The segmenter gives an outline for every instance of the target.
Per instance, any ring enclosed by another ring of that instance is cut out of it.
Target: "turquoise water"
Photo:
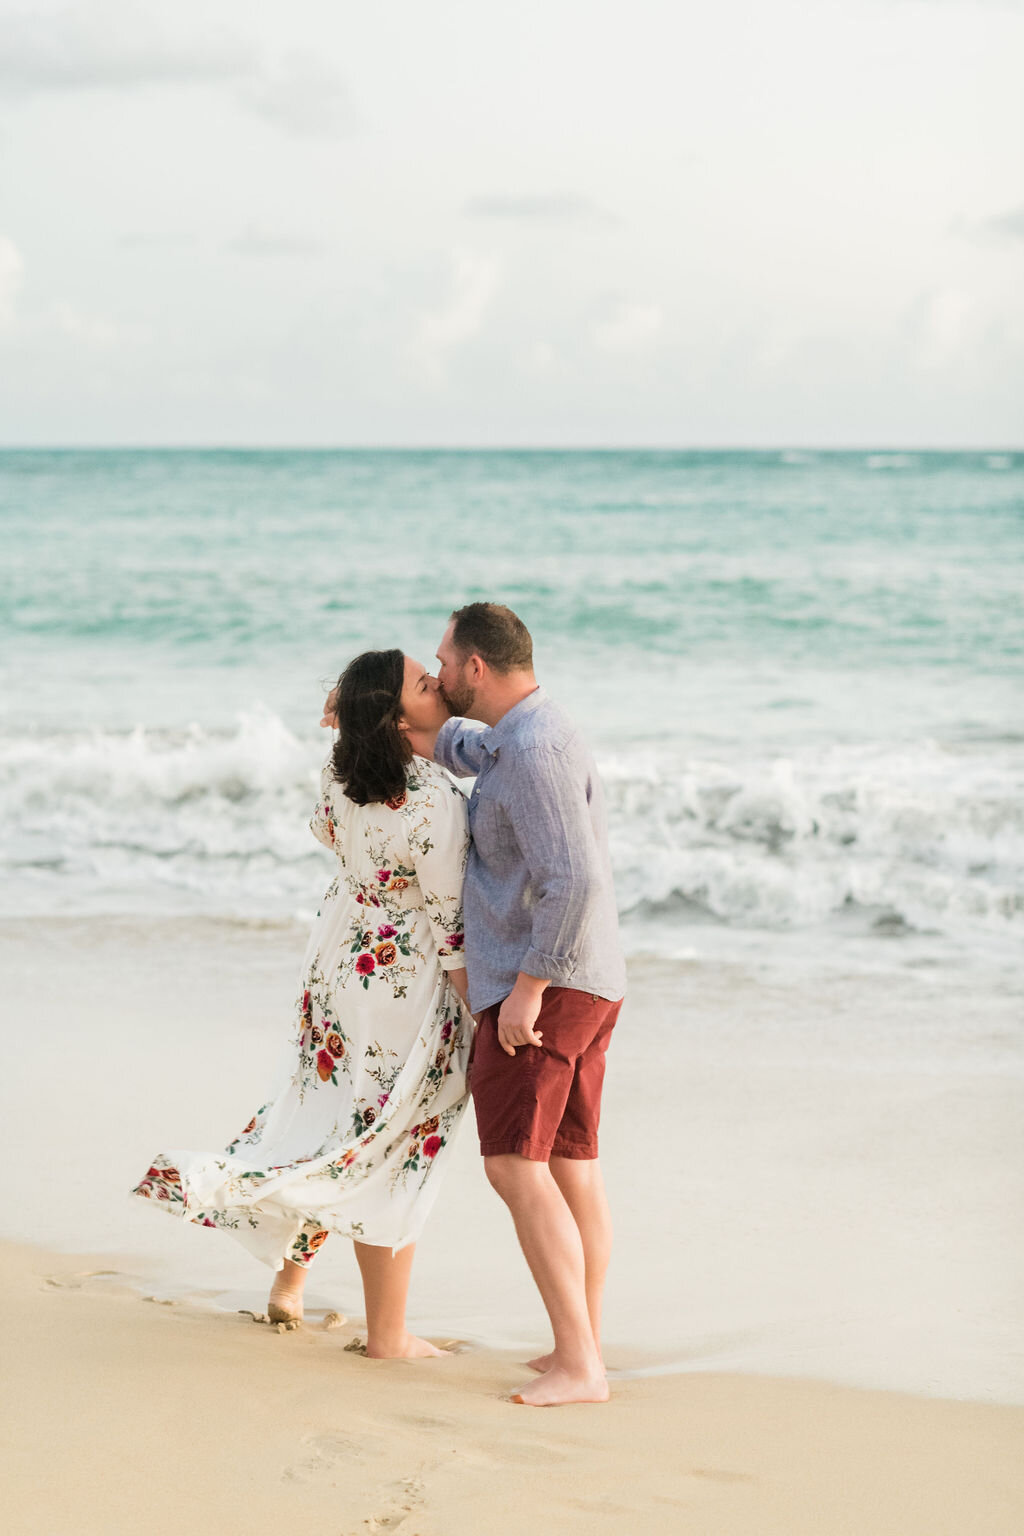
[[[1024,756],[1022,579],[1024,454],[12,451],[0,453],[3,571],[0,592],[0,899],[4,910],[191,910],[293,916],[313,905],[323,866],[303,833],[310,778],[326,743],[316,729],[323,686],[359,648],[397,644],[428,662],[453,605],[494,597],[518,609],[534,633],[539,675],[593,738],[609,784],[622,914],[661,951],[708,917],[735,930],[820,929],[858,910],[906,931],[1002,934],[1024,922]]]

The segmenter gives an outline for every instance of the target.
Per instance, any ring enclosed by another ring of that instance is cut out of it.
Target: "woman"
[[[466,1100],[466,1068],[473,1029],[466,1002],[461,893],[468,842],[466,803],[461,792],[438,766],[412,754],[405,732],[435,729],[448,716],[435,679],[399,650],[365,653],[350,663],[326,702],[323,724],[338,726],[339,736],[323,771],[312,830],[339,860],[307,946],[287,1079],[220,1157],[180,1151],[157,1156],[135,1192],[202,1225],[225,1228],[277,1271],[268,1309],[272,1322],[299,1319],[307,1268],[332,1231],[352,1237],[363,1281],[370,1357],[423,1357],[443,1353],[405,1330],[405,1311],[414,1245],[434,1198]]]

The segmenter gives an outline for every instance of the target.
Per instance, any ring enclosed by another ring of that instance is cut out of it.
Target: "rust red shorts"
[[[469,1077],[483,1156],[515,1153],[532,1160],[547,1161],[550,1156],[593,1160],[598,1154],[598,1130],[606,1051],[623,1000],[611,1001],[573,989],[551,986],[545,990],[536,1027],[543,1035],[542,1046],[519,1046],[512,1057],[498,1043],[497,1026],[500,1003],[484,1011],[474,1038]]]

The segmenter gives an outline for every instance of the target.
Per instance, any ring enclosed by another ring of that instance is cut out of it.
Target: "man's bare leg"
[[[613,1231],[611,1217],[598,1159],[575,1159],[552,1156],[549,1164],[551,1173],[569,1208],[580,1234],[585,1262],[585,1281],[587,1305],[596,1351],[601,1359],[601,1320],[604,1285],[611,1252]],[[530,1367],[539,1372],[548,1371],[555,1357],[553,1351],[529,1361]]]
[[[488,1179],[510,1209],[520,1244],[551,1321],[555,1344],[548,1370],[513,1396],[512,1400],[534,1406],[548,1406],[573,1402],[597,1402],[606,1400],[609,1394],[587,1307],[586,1270],[582,1239],[574,1217],[548,1165],[512,1153],[484,1158]]]
[[[415,1245],[411,1244],[394,1253],[388,1248],[356,1242],[354,1246],[363,1284],[368,1335],[366,1353],[369,1358],[419,1358],[436,1357],[450,1353],[408,1333],[405,1321],[406,1306]]]

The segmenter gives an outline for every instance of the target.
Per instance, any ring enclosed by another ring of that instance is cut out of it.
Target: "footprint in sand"
[[[365,1459],[366,1442],[336,1434],[322,1434],[309,1437],[304,1441],[301,1456],[282,1473],[282,1481],[304,1482],[336,1472],[346,1463]]]
[[[371,1514],[364,1519],[360,1536],[367,1532],[371,1533],[392,1532],[400,1529],[422,1504],[425,1492],[425,1484],[422,1478],[414,1476],[402,1480],[383,1492],[392,1494],[388,1506]]]
[[[128,1280],[117,1271],[103,1269],[60,1276],[48,1276],[43,1279],[43,1289],[70,1289],[75,1290],[87,1287],[91,1281],[99,1281],[115,1279]]]

